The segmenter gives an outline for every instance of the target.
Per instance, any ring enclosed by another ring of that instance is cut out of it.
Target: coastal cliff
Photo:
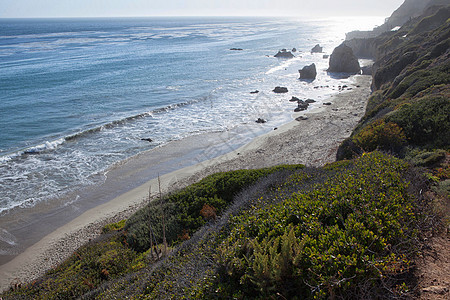
[[[393,41],[389,44],[386,43],[395,33],[402,26],[409,28],[409,24],[415,24],[419,20],[433,15],[441,8],[450,5],[449,0],[406,0],[390,17],[386,19],[384,24],[369,31],[354,31],[346,34],[346,39],[344,43],[353,49],[354,54],[360,58],[370,58],[376,60],[387,53],[398,45],[398,41]],[[441,24],[443,20],[439,20],[436,24]]]
[[[450,21],[450,6],[432,6],[425,10],[423,15],[408,22],[398,31],[385,33],[374,39],[370,40],[371,50],[375,49],[375,63],[373,67],[372,95],[369,100],[365,115],[351,137],[341,148],[337,159],[348,158],[349,152],[359,153],[363,150],[369,151],[379,148],[389,151],[394,151],[397,155],[406,156],[410,148],[426,148],[430,149],[442,147],[446,148],[450,139],[450,129],[449,125],[450,105],[449,101],[450,89]],[[373,136],[376,124],[391,124],[400,131],[397,135],[383,141],[378,137]],[[349,145],[357,145],[360,149],[345,147]],[[377,141],[369,141],[369,136]]]

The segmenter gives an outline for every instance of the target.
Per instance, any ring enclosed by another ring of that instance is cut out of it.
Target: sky
[[[341,16],[380,16],[387,17],[402,4],[404,0],[0,0],[0,18],[58,17],[128,17],[151,16],[294,16],[311,18]]]

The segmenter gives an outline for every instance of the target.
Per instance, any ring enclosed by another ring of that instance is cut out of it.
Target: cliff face
[[[420,16],[427,5],[429,4],[430,0],[405,0],[405,2],[396,10],[392,14],[386,21],[385,24],[389,27],[393,28],[397,26],[401,26],[413,18]]]
[[[374,92],[369,100],[365,115],[349,140],[342,145],[337,159],[348,158],[355,153],[380,149],[402,155],[414,148],[427,149],[441,148],[448,150],[450,138],[450,6],[428,6],[420,17],[410,20],[398,31],[385,33],[375,38],[362,40],[346,41],[353,47],[359,47],[355,52],[360,55],[363,53],[376,58],[373,70],[373,80],[372,87]],[[411,5],[414,1],[408,1]]]
[[[417,22],[417,18],[421,19],[425,17],[434,15],[440,7],[450,5],[450,0],[406,0],[398,9],[394,11],[390,17],[386,19],[385,23],[380,26],[375,28],[371,31],[355,31],[347,33],[345,44],[351,47],[355,55],[360,58],[369,58],[376,59],[387,53],[379,53],[378,47],[386,41],[383,39],[392,35],[391,31],[393,28],[405,25],[409,22]],[[442,23],[442,20],[438,20],[439,24]],[[432,25],[429,29],[433,29]]]

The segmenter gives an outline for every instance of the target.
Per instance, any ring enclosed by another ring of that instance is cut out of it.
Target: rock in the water
[[[287,93],[288,91],[289,90],[285,87],[281,87],[277,86],[273,91],[273,92],[278,93]]]
[[[309,106],[309,104],[302,100],[299,100],[298,102],[298,106],[294,111],[294,112],[298,112],[302,111],[307,110],[307,109]]]
[[[282,49],[281,51],[277,51],[279,52],[273,57],[282,58],[291,58],[295,57],[291,52],[286,50],[287,49]]]
[[[329,55],[323,55],[323,59],[328,59],[329,57]]]
[[[256,121],[256,123],[258,123],[262,124],[267,122],[267,121],[261,118],[258,118]]]
[[[308,99],[304,102],[311,104],[309,103],[314,103],[317,102],[313,99]]]
[[[313,80],[316,78],[317,74],[316,67],[314,63],[308,66],[304,66],[301,70],[299,70],[301,80]]]
[[[152,142],[153,140],[150,138],[141,138],[142,141]]]
[[[241,51],[244,49],[240,48],[232,48],[229,50],[234,51]]]
[[[328,106],[332,105],[332,103],[330,102],[326,102],[324,103],[323,104],[323,105]]]
[[[316,45],[311,49],[311,53],[322,53],[323,51],[323,47],[322,47],[318,44]]]
[[[292,98],[288,101],[292,102],[296,102],[300,101],[300,99],[296,97],[292,96]]]
[[[360,72],[360,66],[357,57],[353,53],[352,49],[344,44],[339,45],[341,46],[336,47],[331,55],[330,59],[328,72],[347,73],[351,74],[355,74]]]
[[[255,91],[250,92],[250,94],[258,94],[259,92],[259,90],[255,90]]]
[[[295,53],[296,51],[297,53],[297,49],[295,48],[294,47],[291,51]]]

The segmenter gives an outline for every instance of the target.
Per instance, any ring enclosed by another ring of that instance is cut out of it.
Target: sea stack
[[[328,72],[344,73],[355,74],[360,72],[360,66],[357,58],[350,47],[344,44],[339,45],[341,46],[336,47],[331,55],[329,63],[329,67]]]
[[[316,45],[311,49],[311,53],[322,53],[323,51],[323,47],[322,47],[318,44]]]
[[[312,63],[312,64],[308,66],[304,66],[301,70],[299,70],[301,80],[315,80],[315,79],[317,75],[316,67],[314,63]]]

